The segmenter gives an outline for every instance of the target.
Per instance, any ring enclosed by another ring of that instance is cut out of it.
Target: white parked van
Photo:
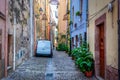
[[[43,55],[44,56],[48,56],[52,57],[53,55],[52,49],[52,45],[51,41],[47,40],[39,40],[37,43],[36,56]]]

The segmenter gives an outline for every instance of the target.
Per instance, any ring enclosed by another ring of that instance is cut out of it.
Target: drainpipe
[[[33,38],[34,40],[33,33],[33,0],[30,0],[30,39],[31,37],[30,41],[31,39],[30,44],[30,57],[34,56],[33,55],[33,48],[34,50],[33,45]]]
[[[86,27],[86,36],[87,37],[87,33],[88,21],[88,0],[86,0],[86,24],[87,22]],[[87,38],[86,39],[87,42]]]
[[[70,33],[70,53],[71,55],[72,47],[72,43],[71,38],[72,40],[71,35],[71,24],[69,29]],[[71,6],[72,8],[72,3],[71,2],[73,1],[70,0],[70,10],[72,9]],[[70,13],[70,22],[71,20],[71,11]]]
[[[15,70],[15,60],[16,48],[16,14],[14,14],[14,48],[13,61],[13,70]]]

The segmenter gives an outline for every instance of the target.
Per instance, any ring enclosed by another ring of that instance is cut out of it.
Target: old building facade
[[[118,5],[117,7],[118,1],[116,0],[99,0],[101,1],[95,0],[90,0],[92,1],[88,1],[89,9],[89,16],[88,18],[89,22],[87,30],[88,30],[88,41],[90,49],[94,55],[95,65],[95,76],[99,79],[112,80],[118,80],[118,27],[117,22],[118,18]]]
[[[66,35],[67,27],[67,21],[65,21],[63,20],[65,13],[66,15],[67,5],[67,0],[59,0],[58,11],[58,37],[60,37],[62,35]]]
[[[81,43],[82,45],[82,41],[86,41],[87,35],[86,37],[87,27],[87,19],[88,5],[88,1],[86,0],[74,0],[76,1],[72,0],[71,1],[71,12],[70,13],[71,17],[70,20],[71,18],[70,23],[70,28],[71,40],[72,44],[71,45],[72,49],[80,46]]]
[[[49,22],[50,17],[49,19],[50,14],[50,10],[49,6],[50,8],[49,4],[49,0],[34,0],[34,11],[35,15],[34,13],[35,18],[34,16],[35,24],[34,26],[36,27],[35,33],[36,31],[35,35],[36,33],[36,40],[41,39],[46,39],[50,40],[50,25],[49,24],[50,20]]]
[[[31,39],[30,36],[31,38],[30,18],[30,2],[27,0],[8,0],[8,17],[7,15],[8,19],[9,26],[8,31],[8,60],[7,58],[8,62],[8,69],[11,68],[13,68],[13,71],[16,67],[17,66],[22,63],[22,62],[30,57],[30,43]]]

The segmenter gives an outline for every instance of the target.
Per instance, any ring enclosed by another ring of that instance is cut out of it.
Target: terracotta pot
[[[74,60],[75,59],[72,55],[72,60]]]
[[[92,71],[88,71],[90,72],[85,72],[85,76],[88,77],[92,77],[93,73]]]

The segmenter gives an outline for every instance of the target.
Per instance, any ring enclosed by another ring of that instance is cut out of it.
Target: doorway
[[[13,49],[12,45],[13,47],[12,42],[12,35],[8,35],[8,49],[7,62],[7,67],[10,68],[11,68],[12,64],[12,54],[13,56],[12,52],[13,54],[12,47]]]
[[[104,60],[105,62],[104,58],[105,60],[104,51],[104,24],[101,24],[97,27],[99,27],[99,56],[100,66],[100,70],[99,68],[100,74],[99,72],[100,76],[101,77],[104,79],[105,71],[105,65],[103,64],[105,64]]]
[[[97,19],[96,18],[95,25],[96,25],[95,30],[95,73],[96,77],[100,78],[105,79],[105,78],[106,68],[105,70],[106,66],[106,47],[105,43],[106,45],[105,38],[106,40],[105,34],[106,28],[105,24],[106,26],[106,14],[103,14],[102,16]]]

